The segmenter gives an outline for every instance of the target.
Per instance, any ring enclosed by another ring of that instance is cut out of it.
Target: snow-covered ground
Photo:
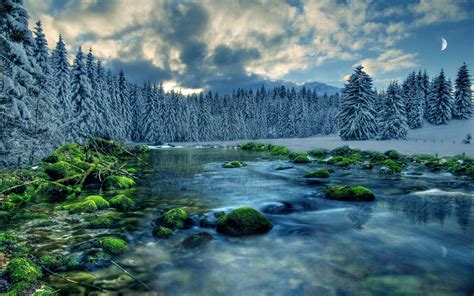
[[[348,145],[353,148],[383,152],[393,148],[404,154],[436,154],[439,156],[449,156],[463,154],[474,156],[474,140],[471,140],[471,144],[462,144],[462,140],[469,133],[474,136],[474,118],[467,120],[453,120],[448,125],[438,126],[434,126],[425,122],[424,128],[413,130],[409,130],[407,141],[392,140],[380,141],[373,140],[361,141],[342,141],[337,135],[319,136],[305,138],[273,139],[267,139],[251,140],[255,141],[285,146],[294,151],[308,151],[315,148],[322,148],[331,149],[345,145]],[[217,141],[193,143],[172,143],[175,145],[188,147],[193,146],[208,146],[218,145],[229,146],[247,142],[250,140],[239,140],[235,141]]]

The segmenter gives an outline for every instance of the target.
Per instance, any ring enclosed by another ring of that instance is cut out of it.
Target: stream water
[[[39,253],[110,233],[124,237],[130,243],[131,251],[114,259],[120,265],[160,295],[471,295],[474,290],[474,246],[473,183],[447,174],[406,174],[397,178],[385,178],[374,172],[355,169],[335,168],[326,184],[302,178],[303,174],[323,165],[318,164],[298,165],[265,154],[229,149],[165,149],[151,151],[148,161],[153,167],[153,172],[145,177],[138,186],[129,192],[140,204],[140,210],[130,213],[120,213],[110,210],[105,214],[120,219],[121,226],[113,229],[87,230],[65,213],[48,212],[57,223],[46,227],[36,227],[40,221],[34,220],[17,226]],[[164,210],[174,207],[184,207],[197,221],[203,216],[212,218],[214,212],[225,211],[247,204],[265,213],[275,226],[268,234],[244,237],[229,237],[216,233],[213,228],[196,227],[179,231],[168,240],[157,240],[152,235],[152,223]],[[112,264],[108,267],[62,273],[66,277],[122,294],[146,292],[145,287]],[[355,203],[324,200],[321,193],[325,185],[354,184],[368,187],[376,193],[376,202]],[[84,294],[94,292],[93,288],[69,283],[52,275],[47,281],[65,294]],[[190,249],[183,248],[180,244],[189,235],[205,231],[214,236],[212,241],[201,247]],[[245,168],[223,169],[222,163],[229,160],[243,160],[249,164]],[[79,217],[85,221],[91,218],[92,214]]]

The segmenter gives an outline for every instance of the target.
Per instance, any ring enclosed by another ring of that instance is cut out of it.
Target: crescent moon
[[[441,245],[441,250],[442,256],[443,258],[447,256],[448,251],[447,251],[446,247],[442,246]]]
[[[442,42],[441,51],[443,51],[447,48],[448,44],[446,39],[445,38],[441,38]]]

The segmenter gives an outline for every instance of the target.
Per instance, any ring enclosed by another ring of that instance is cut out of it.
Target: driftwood
[[[149,291],[152,291],[152,289],[145,283],[139,279],[135,277],[126,270],[113,260],[111,258],[110,262],[126,274],[133,279],[139,283],[143,286]]]

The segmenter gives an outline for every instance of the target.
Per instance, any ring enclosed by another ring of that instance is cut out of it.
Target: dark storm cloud
[[[146,60],[141,60],[130,62],[125,62],[118,60],[111,60],[104,65],[109,68],[113,71],[117,73],[122,69],[126,75],[127,79],[131,81],[136,83],[149,82],[159,82],[167,80],[172,79],[172,74],[169,70],[165,70],[154,66],[153,64]]]
[[[242,65],[249,61],[260,58],[260,53],[258,49],[252,48],[249,49],[245,48],[237,49],[233,49],[225,45],[220,45],[215,48],[213,56],[213,61],[215,65],[219,66],[223,66],[239,64]]]

